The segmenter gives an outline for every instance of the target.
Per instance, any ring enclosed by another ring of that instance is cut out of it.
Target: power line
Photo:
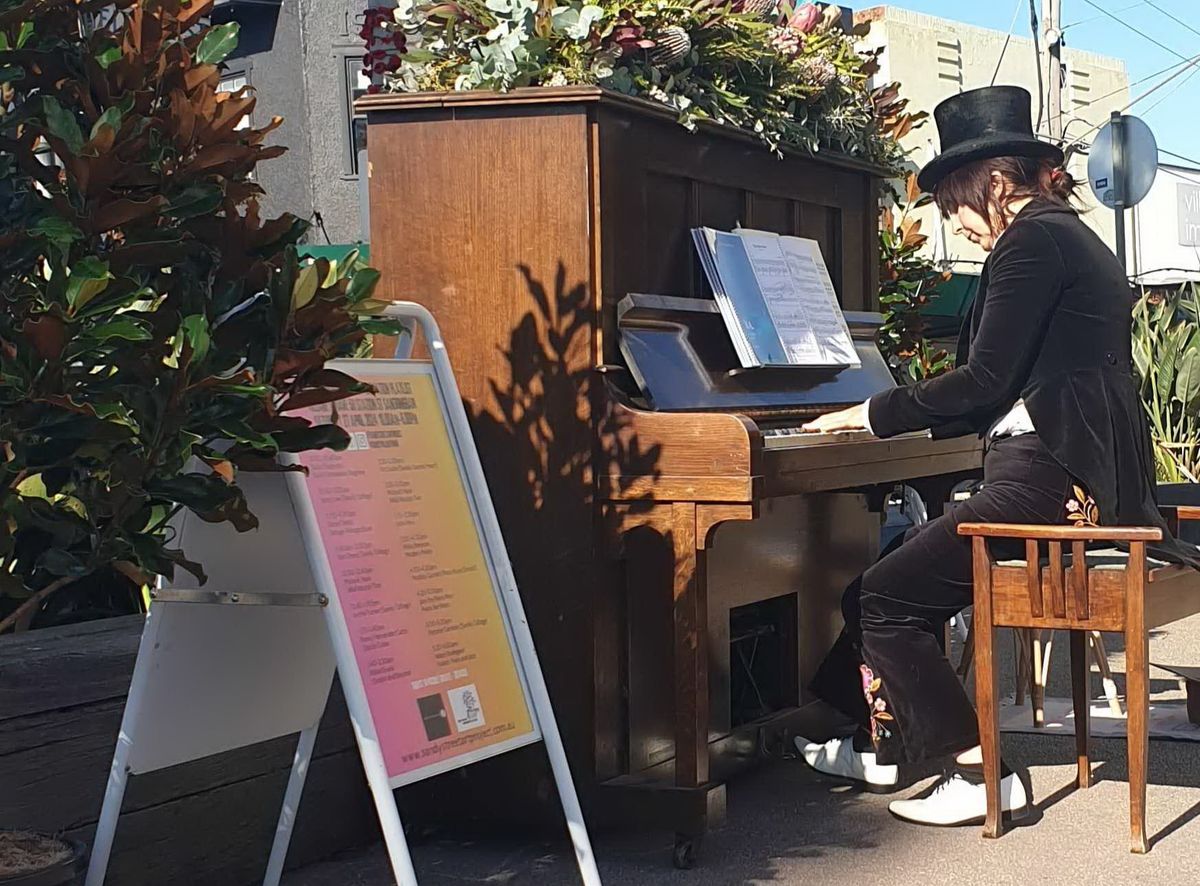
[[[1185,56],[1130,24],[1105,8],[1100,6],[1092,0],[1082,0],[1086,3],[1101,12],[1108,17],[1152,43],[1167,51],[1181,59],[1187,60]]]
[[[1133,99],[1119,111],[1123,113],[1130,109],[1136,104],[1168,84],[1185,72],[1190,67],[1195,69],[1198,61],[1200,61],[1200,55],[1190,59],[1184,59],[1188,66],[1174,66],[1180,68],[1150,89]],[[1109,120],[1105,120],[1100,123],[1094,125],[1082,135],[1072,141],[1068,147],[1082,143],[1089,135],[1103,127]]]
[[[1196,172],[1200,172],[1200,161],[1189,158],[1161,148],[1159,148],[1159,153],[1193,164],[1197,168]]]
[[[1064,32],[1068,29],[1080,26],[1103,18],[1105,16],[1092,16],[1088,18],[1068,24],[1062,27]],[[1148,0],[1138,0],[1138,2],[1133,3],[1115,11],[1119,13],[1130,10],[1145,4]]]
[[[1010,26],[989,85],[994,85],[1007,50],[1014,32],[1015,24],[1021,8],[1022,0],[1016,0]]]
[[[1196,35],[1200,36],[1200,30],[1198,30],[1150,0],[1144,0],[1142,1],[1163,15],[1182,26],[1189,31]]]
[[[1141,113],[1147,115],[1176,93],[1194,77],[1200,72],[1200,67],[1194,67],[1191,72],[1172,89],[1162,96],[1152,105],[1144,109]]]
[[[1095,99],[1090,100],[1089,104],[1093,105],[1098,104],[1120,93],[1154,79],[1175,69],[1187,66],[1196,67],[1200,62],[1200,53],[1182,63],[1174,63],[1161,70],[1145,76],[1134,82],[1111,91]],[[1087,125],[1092,125],[1087,121],[1078,117],[1072,116],[1070,121],[1064,125],[1064,130],[1069,126],[1071,121],[1081,122]],[[1066,108],[1060,113],[1064,114],[1068,113]]]

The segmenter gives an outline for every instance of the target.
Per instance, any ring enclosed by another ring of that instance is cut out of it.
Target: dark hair
[[[933,189],[934,199],[943,216],[947,217],[963,206],[969,207],[990,223],[1006,217],[1005,208],[1010,202],[1027,197],[1039,197],[1065,205],[1074,197],[1078,183],[1063,167],[1047,159],[1008,156],[978,160],[960,167],[946,175]],[[1006,183],[1005,193],[999,198],[993,191],[991,174],[997,171]]]

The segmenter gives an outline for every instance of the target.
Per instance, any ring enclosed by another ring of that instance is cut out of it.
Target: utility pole
[[[1065,83],[1061,58],[1062,42],[1061,11],[1061,0],[1042,0],[1043,39],[1049,52],[1050,59],[1048,84],[1049,134],[1056,143],[1062,144],[1064,126],[1063,111]]]

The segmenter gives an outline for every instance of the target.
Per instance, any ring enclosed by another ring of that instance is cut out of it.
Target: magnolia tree
[[[203,570],[172,543],[168,522],[181,508],[244,531],[257,525],[237,482],[240,471],[279,470],[278,454],[347,445],[347,434],[334,424],[313,424],[296,410],[361,393],[367,387],[326,364],[332,358],[353,354],[371,332],[390,330],[364,317],[380,307],[370,296],[378,274],[353,262],[299,261],[295,247],[306,225],[292,215],[262,219],[253,169],[284,150],[264,144],[278,117],[261,129],[243,125],[256,104],[249,91],[219,92],[219,65],[236,46],[237,25],[206,26],[212,0],[0,0],[0,486],[0,596],[0,632],[28,624],[56,591],[95,574],[116,571],[141,584],[182,567],[203,578]]]

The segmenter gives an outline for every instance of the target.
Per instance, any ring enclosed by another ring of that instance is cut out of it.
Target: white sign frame
[[[541,739],[545,743],[584,886],[600,886],[600,877],[540,665],[466,415],[440,332],[431,314],[420,304],[404,302],[391,305],[383,315],[421,326],[430,361],[372,361],[367,367],[377,372],[385,366],[403,364],[408,372],[420,364],[429,367],[488,566],[533,723],[530,733],[389,779],[334,581],[304,477],[294,473],[287,475],[287,485],[317,593],[263,593],[261,587],[227,587],[217,591],[160,589],[145,623],[84,886],[103,886],[129,774],[199,758],[150,752],[146,756],[156,762],[134,769],[140,744],[154,743],[153,725],[144,721],[143,703],[153,698],[154,682],[163,671],[162,624],[197,607],[217,606],[242,615],[247,607],[263,606],[294,619],[297,605],[323,615],[363,765],[375,803],[393,873],[399,886],[418,884],[392,789]],[[255,734],[260,741],[301,731],[264,879],[264,886],[279,884],[324,705],[332,679],[312,675],[292,708],[298,712],[271,735]],[[205,754],[246,746],[245,736],[207,742]],[[411,335],[404,335],[400,347],[411,342]]]

